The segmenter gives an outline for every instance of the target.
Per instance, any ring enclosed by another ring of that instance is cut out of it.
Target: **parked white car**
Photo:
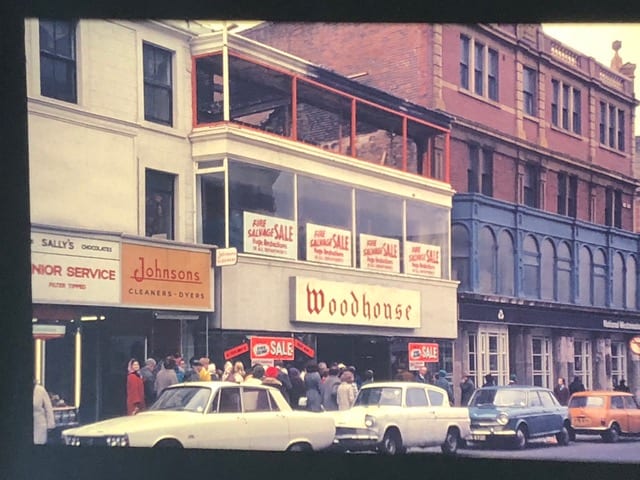
[[[359,392],[354,405],[350,410],[324,413],[335,419],[336,429],[334,448],[351,451],[360,451],[369,450],[389,454],[404,453],[408,447],[420,447],[441,446],[443,453],[454,454],[469,435],[470,423],[468,408],[450,407],[446,390],[433,385],[414,382],[375,382],[363,386]]]
[[[229,382],[189,382],[174,385],[166,388],[150,408],[134,416],[120,417],[62,431],[64,444],[75,446],[160,447],[245,450],[286,451],[301,451],[320,450],[332,445],[336,433],[333,418],[316,413],[292,410],[280,392],[274,388],[258,385],[245,386]]]

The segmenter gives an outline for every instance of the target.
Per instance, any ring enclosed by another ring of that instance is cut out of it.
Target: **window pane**
[[[200,176],[201,186],[202,234],[202,242],[215,245],[222,247],[226,247],[225,236],[225,208],[226,198],[224,186],[224,172],[209,174]]]
[[[494,50],[488,49],[489,64],[488,85],[488,91],[489,98],[498,101],[499,70],[498,72],[499,65],[498,60],[498,52]]]
[[[625,292],[624,283],[625,274],[624,273],[624,260],[621,254],[617,253],[613,258],[613,266],[612,279],[613,283],[612,287],[613,297],[612,301],[614,306],[618,308],[624,308],[624,296]]]
[[[427,248],[440,252],[439,256],[439,262],[440,278],[449,279],[449,274],[448,267],[450,254],[449,249],[450,213],[448,208],[438,206],[416,201],[406,200],[406,207],[407,211],[406,218],[406,240],[428,246]],[[405,272],[409,269],[405,267]],[[435,274],[437,277],[437,268]]]
[[[402,200],[388,195],[361,190],[356,190],[356,213],[357,251],[361,252],[363,246],[360,245],[360,236],[363,234],[397,240],[399,246],[402,239]],[[398,258],[390,258],[394,265],[397,260],[399,267],[399,259],[402,253],[398,252]],[[361,255],[358,255],[358,266],[363,269]]]
[[[541,291],[541,298],[547,300],[555,300],[555,250],[552,242],[548,239],[543,242],[541,252],[542,256],[541,261],[542,274]]]
[[[171,91],[164,88],[150,85],[144,85],[145,119],[148,120],[155,121],[169,125],[171,124]]]
[[[470,286],[469,281],[469,259],[470,251],[469,232],[463,225],[452,225],[452,266],[453,270],[452,275],[452,279],[460,281],[459,289],[464,290],[468,290]]]
[[[40,45],[40,93],[44,96],[75,103],[76,99],[76,72],[75,49],[75,22],[55,20],[39,20]]]
[[[637,264],[636,260],[634,256],[629,256],[627,259],[627,270],[626,277],[627,275],[626,288],[626,307],[629,309],[636,309],[636,300],[637,296],[636,287]]]
[[[171,55],[169,51],[144,43],[143,48],[144,95],[144,99],[145,119],[151,121],[168,125],[172,125],[172,102]]]
[[[591,304],[591,281],[592,277],[591,268],[591,254],[589,249],[584,246],[580,248],[579,263],[579,303],[586,304]]]
[[[532,236],[527,236],[524,241],[523,252],[523,261],[524,265],[523,272],[523,293],[527,296],[537,298],[539,297],[540,273],[539,254],[537,242],[535,240]]]
[[[496,247],[494,233],[487,227],[483,227],[479,235],[478,258],[479,290],[484,293],[495,293],[496,289]]]
[[[146,236],[158,237],[169,239],[174,239],[174,191],[175,175],[165,173],[152,170],[146,170],[146,183],[145,187],[146,203],[145,216]]]
[[[515,261],[515,256],[513,239],[507,231],[502,231],[499,236],[498,248],[499,282],[499,293],[506,295],[513,296],[515,295],[514,275]]]
[[[475,83],[474,89],[475,93],[479,95],[483,95],[484,89],[483,81],[484,79],[484,47],[482,44],[475,42],[475,75],[474,79]]]
[[[460,70],[460,86],[468,90],[469,86],[469,65],[470,55],[469,57],[470,40],[468,37],[461,35],[461,47]]]

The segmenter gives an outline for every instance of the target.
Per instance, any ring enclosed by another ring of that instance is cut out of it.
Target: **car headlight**
[[[365,419],[364,422],[366,427],[371,428],[375,426],[376,424],[376,418],[370,415],[365,415]]]
[[[508,423],[509,419],[509,418],[508,414],[504,412],[500,412],[497,417],[496,419],[497,423],[501,425],[505,425]]]
[[[78,446],[80,445],[80,441],[79,437],[72,435],[63,435],[63,437],[65,445],[72,446]]]
[[[129,442],[128,435],[124,434],[126,435],[119,435],[107,436],[106,438],[106,442],[107,446],[116,447],[125,447],[129,446]]]

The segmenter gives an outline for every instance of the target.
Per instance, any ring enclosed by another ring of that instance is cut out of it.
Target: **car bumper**
[[[482,427],[477,429],[472,428],[468,437],[467,436],[467,440],[474,442],[490,440],[492,438],[504,438],[515,437],[516,431],[508,428],[496,427]]]
[[[597,427],[579,427],[571,426],[572,430],[577,434],[589,434],[598,435],[609,430],[609,427],[605,426]]]
[[[377,432],[375,431],[364,428],[344,428],[338,427],[336,430],[336,434],[333,442],[333,446],[346,450],[356,451],[373,450],[378,446],[380,440]]]

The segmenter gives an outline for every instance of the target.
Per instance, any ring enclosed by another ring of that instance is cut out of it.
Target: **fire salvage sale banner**
[[[351,249],[351,231],[307,223],[306,228],[306,256],[308,261],[312,261],[347,266],[352,266]]]
[[[295,222],[290,220],[247,212],[243,212],[244,230],[244,252],[293,259],[297,259],[297,231]]]
[[[360,234],[360,253],[361,269],[399,273],[400,269],[399,249],[400,245],[399,240],[395,239],[364,234]]]
[[[405,273],[410,274],[423,275],[441,278],[441,262],[440,247],[426,244],[406,241],[404,258],[405,266]]]

